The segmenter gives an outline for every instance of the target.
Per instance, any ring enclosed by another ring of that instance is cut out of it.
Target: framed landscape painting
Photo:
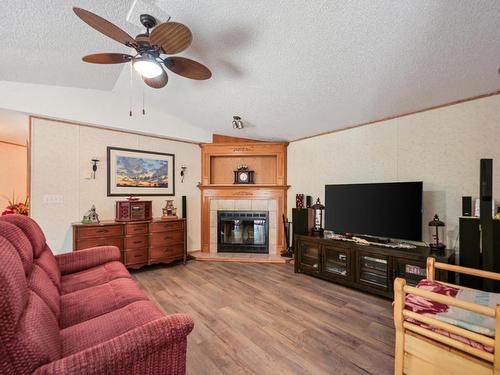
[[[175,193],[175,156],[171,154],[111,147],[107,147],[107,196],[173,196]]]

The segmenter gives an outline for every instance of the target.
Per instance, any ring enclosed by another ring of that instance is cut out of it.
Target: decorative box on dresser
[[[73,223],[73,251],[99,246],[117,246],[121,252],[121,261],[129,268],[137,268],[156,263],[168,263],[181,259],[185,264],[187,257],[187,242],[186,219],[168,220],[154,219],[150,221],[121,222],[111,221],[102,221],[98,224],[89,224]]]

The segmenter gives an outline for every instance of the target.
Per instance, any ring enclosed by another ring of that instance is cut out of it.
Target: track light
[[[233,116],[233,119],[232,123],[233,129],[237,129],[240,130],[244,128],[243,121],[242,123],[241,117],[237,116]]]

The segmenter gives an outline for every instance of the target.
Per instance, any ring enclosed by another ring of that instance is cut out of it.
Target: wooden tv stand
[[[295,235],[295,271],[317,277],[340,284],[389,298],[393,298],[393,282],[396,277],[406,278],[408,285],[414,285],[420,280],[425,278],[426,266],[426,259],[430,256],[442,263],[455,263],[455,250],[447,250],[439,254],[433,252],[427,247],[419,247],[411,249],[390,248],[374,245],[361,245],[353,242],[302,235]],[[435,278],[447,282],[453,279],[453,275],[441,271]]]

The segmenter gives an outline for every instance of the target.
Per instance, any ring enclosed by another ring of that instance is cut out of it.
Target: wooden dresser
[[[89,224],[73,223],[73,250],[76,251],[91,247],[108,245],[117,246],[121,252],[121,261],[129,268],[139,268],[145,265],[157,263],[168,263],[182,259],[185,265],[187,254],[187,235],[185,219],[169,220],[154,219],[150,221],[121,222],[111,221],[102,221],[98,224]]]

